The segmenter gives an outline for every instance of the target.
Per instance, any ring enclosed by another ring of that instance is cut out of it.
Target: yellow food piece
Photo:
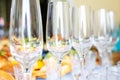
[[[38,70],[42,68],[45,64],[42,60],[38,60],[35,64],[34,66],[34,70]]]
[[[72,71],[72,67],[69,65],[66,65],[62,66],[62,71],[61,72],[62,76],[63,76],[68,73]]]
[[[20,64],[12,57],[9,57],[8,60],[14,65]]]
[[[72,62],[71,64],[72,61],[70,57],[71,56],[65,56],[63,60],[62,61],[62,66],[67,65],[72,66]]]

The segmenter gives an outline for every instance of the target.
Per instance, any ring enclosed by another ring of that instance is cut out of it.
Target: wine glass
[[[74,6],[73,11],[73,16],[72,21],[73,19],[72,23],[73,21],[73,37],[72,41],[73,49],[74,47],[79,54],[80,60],[80,65],[84,65],[80,68],[82,68],[81,71],[82,72],[84,72],[83,70],[85,62],[85,59],[84,61],[86,54],[87,53],[88,53],[91,46],[92,46],[91,44],[92,30],[92,11],[89,6],[82,5],[79,7]],[[80,73],[82,74],[84,73]]]
[[[109,60],[107,68],[107,71],[109,72],[109,69],[111,66],[112,68],[114,64],[119,64],[119,61],[114,62],[116,61],[114,61],[114,57],[117,53],[118,54],[120,54],[115,52],[118,52],[119,45],[118,47],[120,41],[119,34],[120,29],[118,23],[117,19],[116,18],[115,12],[113,11],[108,11],[107,15],[108,27],[107,26],[108,34],[108,43],[106,48],[106,52],[109,54],[108,59],[109,57],[108,61]],[[119,57],[119,55],[117,55],[116,58],[117,58],[117,56]],[[119,72],[119,68],[117,71]],[[116,75],[114,74],[113,74],[114,76]],[[114,65],[117,66],[119,65]],[[108,76],[109,74],[109,73],[108,74],[107,72]]]
[[[43,44],[43,37],[42,26],[41,15],[39,1],[37,0],[12,0],[11,14],[10,19],[10,29],[9,33],[10,45],[11,52],[13,56],[15,59],[16,60],[22,65],[24,77],[23,80],[31,80],[31,74],[33,65],[38,59],[41,55],[42,54]]]
[[[117,29],[118,29],[116,25],[115,27],[115,17],[114,12],[108,11],[105,9],[100,9],[94,12],[94,26],[93,30],[94,28],[93,32],[95,45],[98,49],[99,53],[98,56],[100,56],[102,60],[102,64],[105,68],[106,67],[110,65],[109,62],[110,62],[109,59],[111,55],[110,55],[112,48],[118,40],[118,33]]]
[[[46,30],[47,28],[46,33],[46,41],[47,49],[56,57],[58,68],[57,73],[58,71],[58,79],[55,80],[61,80],[61,69],[60,71],[61,62],[62,58],[66,55],[71,48],[71,30],[70,15],[70,7],[68,2],[66,1],[61,1],[57,0],[59,1],[49,2],[48,5],[48,10],[47,21]]]
[[[105,64],[108,58],[107,53],[106,53],[104,48],[106,48],[107,40],[107,30],[106,32],[107,28],[106,30],[107,26],[107,11],[104,9],[98,9],[100,10],[95,10],[92,16],[92,28],[93,26],[91,41],[92,46],[91,46],[90,50],[86,56],[85,58],[86,62],[86,66],[87,72],[88,72],[87,77],[92,73],[97,71],[98,72],[104,69],[101,68],[102,63],[103,64],[105,65]]]
[[[84,52],[83,54],[84,50],[89,50],[89,49],[91,46],[90,39],[92,35],[92,26],[91,25],[92,21],[91,23],[92,17],[92,12],[88,6],[83,5],[79,7],[74,7],[73,12],[73,28],[74,26],[73,31],[73,47],[78,51],[81,58],[83,58],[84,54]]]
[[[119,27],[118,23],[116,19],[115,13],[112,11],[108,11],[107,15],[108,27],[107,26],[108,34],[108,38],[107,36],[108,40],[108,44],[107,47],[108,45],[107,49],[108,47],[108,52],[111,52],[112,49],[116,43],[120,40],[119,37]]]
[[[95,46],[96,45],[98,47],[100,47],[101,44],[103,48],[104,47],[106,43],[107,35],[107,25],[108,27],[107,22],[107,10],[103,9],[99,9],[99,10],[94,11],[93,22],[93,30],[94,42],[96,42]]]
[[[114,24],[114,22],[111,22],[109,25],[109,19],[110,17],[108,15],[108,11],[105,9],[100,9],[96,11],[95,10],[94,17],[94,32],[93,30],[94,34],[94,41],[96,42],[95,46],[98,48],[98,52],[99,54],[97,55],[101,57],[102,65],[102,66],[106,67],[109,66],[109,59],[110,55],[107,51],[108,45],[111,40],[110,34],[111,36],[112,32],[111,34],[111,28],[110,24]]]

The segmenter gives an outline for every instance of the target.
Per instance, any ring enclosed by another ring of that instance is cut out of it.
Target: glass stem
[[[62,65],[61,67],[62,60],[60,59],[58,60],[57,61],[57,73],[58,79],[56,80],[62,80],[61,75],[62,77],[61,69]]]
[[[23,80],[32,80],[32,72],[31,68],[24,68],[23,75],[24,76]]]

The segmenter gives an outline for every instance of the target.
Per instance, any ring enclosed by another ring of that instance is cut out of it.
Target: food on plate
[[[13,76],[7,72],[6,72],[2,70],[0,70],[0,80],[15,80]]]
[[[0,45],[1,43],[0,48],[0,56],[11,57],[9,45],[9,40],[8,39],[4,39],[0,41]]]
[[[8,39],[4,39],[0,41],[0,45],[1,43],[0,48],[0,70],[3,70],[10,73],[13,73],[13,65],[9,60],[10,56],[11,57],[9,45],[9,40]]]
[[[0,56],[0,68],[1,68],[7,64],[8,62],[7,58],[3,56]]]
[[[34,77],[45,78],[46,78],[46,70],[45,66],[40,69],[38,70],[33,70],[32,76]]]
[[[4,39],[0,41],[0,45],[1,43],[0,48],[0,80],[14,80],[13,76],[14,74],[13,67],[17,65],[19,65],[19,64],[12,56],[10,52],[9,44],[9,40],[8,39]],[[33,74],[33,78],[38,77],[42,78],[46,78],[46,70],[45,59],[40,58],[35,64],[34,66],[32,76]],[[62,75],[64,75],[70,72],[71,72],[71,60],[69,56],[67,56],[63,59],[62,64],[62,72],[61,70]],[[53,58],[52,60],[55,62],[56,61],[51,55],[47,55],[47,58]],[[21,45],[18,49],[22,50],[20,49],[22,49]],[[59,35],[60,39],[62,39],[61,35],[60,37]],[[55,63],[52,64],[56,65]],[[2,76],[4,77],[1,77]]]
[[[0,70],[3,70],[10,73],[13,73],[13,65],[6,57],[2,56],[0,56]]]
[[[34,77],[46,78],[46,66],[48,66],[51,68],[55,67],[56,63],[56,61],[54,57],[49,53],[48,53],[46,57],[47,58],[43,60],[39,59],[37,63],[34,65],[33,76]],[[71,72],[72,69],[70,56],[65,56],[63,60],[62,61],[62,65],[61,72],[62,76],[63,76],[68,73]],[[45,64],[46,62],[46,65]],[[47,63],[48,63],[48,64],[47,65]]]

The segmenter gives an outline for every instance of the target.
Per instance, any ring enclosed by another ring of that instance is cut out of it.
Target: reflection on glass
[[[71,32],[70,28],[71,30],[70,15],[70,7],[68,2],[64,1],[56,1],[52,2],[49,2],[48,7],[47,23],[46,28],[47,28],[46,33],[46,44],[49,51],[56,57],[58,68],[57,73],[58,71],[58,79],[55,80],[61,80],[61,69],[60,71],[61,62],[62,58],[66,55],[71,48]]]
[[[11,11],[10,28],[9,36],[10,40],[10,46],[11,52],[14,58],[23,66],[23,70],[24,74],[23,80],[31,80],[31,73],[33,65],[41,55],[43,47],[43,40],[42,25],[40,9],[39,1],[37,0],[13,0],[12,3]]]

